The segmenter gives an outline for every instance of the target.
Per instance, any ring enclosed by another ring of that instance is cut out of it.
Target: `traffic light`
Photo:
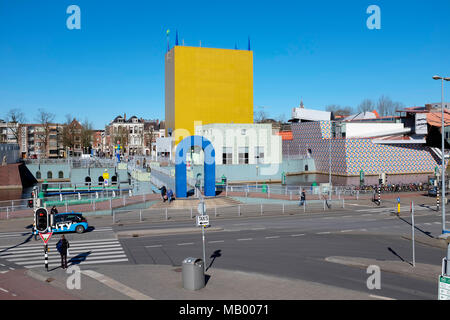
[[[33,208],[33,203],[34,203],[33,199],[29,199],[31,200],[28,200],[28,206],[29,208]]]
[[[49,222],[49,218],[47,210],[44,208],[38,208],[35,213],[36,221],[36,230],[40,232],[47,232]]]

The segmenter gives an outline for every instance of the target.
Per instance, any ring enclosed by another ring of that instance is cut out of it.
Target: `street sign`
[[[108,186],[109,184],[109,183],[108,179],[105,179],[104,182],[104,186]]]
[[[47,244],[52,235],[52,232],[48,233],[39,233],[40,237],[44,242],[44,244]]]
[[[398,203],[400,203],[400,197],[398,197],[397,200]]]
[[[206,207],[204,202],[200,202],[198,206],[198,212],[200,215],[204,215],[204,214],[206,211]]]
[[[197,226],[208,226],[209,224],[209,216],[207,215],[199,215],[201,216],[197,216]]]
[[[104,172],[102,176],[103,176],[104,180],[110,179],[109,178],[109,173],[108,172]]]
[[[439,285],[438,300],[450,300],[450,277],[448,276],[446,276],[440,275],[439,280]]]

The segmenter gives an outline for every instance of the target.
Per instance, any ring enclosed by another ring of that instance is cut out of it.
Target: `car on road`
[[[71,212],[63,213],[54,214],[53,221],[51,228],[53,233],[74,232],[79,233],[79,234],[83,233],[87,230],[89,226],[86,218],[81,213]],[[34,234],[39,234],[35,229]]]

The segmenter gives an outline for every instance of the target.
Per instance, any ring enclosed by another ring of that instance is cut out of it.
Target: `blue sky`
[[[57,121],[63,122],[68,112],[81,120],[88,118],[98,130],[119,114],[135,115],[146,118],[164,118],[164,56],[167,44],[165,30],[171,29],[171,45],[174,44],[176,29],[186,45],[198,46],[201,39],[202,46],[234,49],[235,42],[240,49],[246,49],[249,35],[254,53],[254,99],[255,111],[261,106],[272,117],[283,115],[288,119],[292,108],[298,106],[301,96],[307,108],[324,109],[326,105],[333,104],[356,106],[365,98],[377,99],[383,94],[408,106],[440,101],[440,83],[431,79],[434,74],[450,76],[450,0],[418,1],[246,1],[161,1],[39,0],[0,0],[0,119],[12,108],[19,108],[24,111],[29,122],[35,122],[38,108],[54,113]],[[70,30],[66,28],[67,8],[72,3],[81,8],[81,30]],[[381,8],[381,30],[370,30],[366,27],[367,7],[374,4]],[[447,84],[447,96],[450,101],[450,88]]]

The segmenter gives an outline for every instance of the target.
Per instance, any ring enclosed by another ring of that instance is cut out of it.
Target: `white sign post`
[[[205,203],[202,200],[199,204],[198,209],[198,213],[201,215],[198,215],[196,220],[197,222],[197,226],[200,226],[202,230],[203,253],[204,271],[205,273],[206,271],[206,267],[205,248],[205,237],[204,230],[205,226],[209,225],[209,216],[205,215],[206,209]]]

